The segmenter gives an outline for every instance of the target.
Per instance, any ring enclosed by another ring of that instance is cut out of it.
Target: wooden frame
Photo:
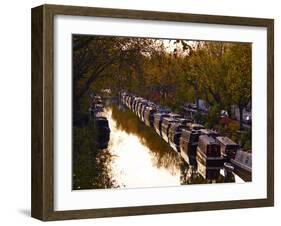
[[[202,15],[175,13],[113,9],[81,7],[71,6],[49,5],[43,5],[32,9],[32,196],[31,209],[32,217],[45,221],[50,220],[56,220],[89,218],[123,216],[130,215],[153,214],[194,211],[227,209],[272,206],[274,205],[274,21],[270,19]],[[53,113],[54,109],[53,102],[54,89],[53,84],[53,57],[54,15],[65,15],[88,16],[119,18],[167,21],[190,22],[214,24],[234,25],[263,27],[267,28],[267,140],[267,198],[250,200],[195,203],[132,207],[97,209],[62,211],[54,211],[54,198],[53,179],[54,175],[53,166]]]

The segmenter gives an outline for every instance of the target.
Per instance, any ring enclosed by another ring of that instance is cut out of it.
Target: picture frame
[[[177,13],[101,8],[55,5],[42,5],[32,9],[32,123],[32,164],[31,171],[32,175],[31,206],[31,213],[32,217],[45,221],[90,218],[124,216],[150,214],[158,214],[182,212],[245,208],[274,206],[274,19],[269,19],[223,16]],[[58,211],[54,209],[55,196],[54,191],[54,113],[55,109],[54,100],[54,39],[55,35],[54,22],[55,15],[62,15],[82,17],[96,17],[118,19],[138,20],[160,22],[182,22],[198,24],[208,24],[228,26],[255,27],[265,28],[267,35],[266,45],[267,49],[267,79],[267,129],[266,146],[266,198],[220,201],[150,205],[141,205],[121,207],[82,209],[75,209]]]

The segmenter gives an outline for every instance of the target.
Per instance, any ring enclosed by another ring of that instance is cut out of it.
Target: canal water
[[[210,183],[210,181],[205,180],[194,168],[190,166],[156,133],[154,129],[145,125],[132,111],[121,105],[111,103],[105,107],[105,116],[107,117],[110,129],[110,138],[107,149],[102,151],[103,153],[107,152],[111,157],[107,159],[106,164],[107,175],[110,182],[110,187],[128,188],[147,187],[174,186],[189,184],[193,184]],[[225,182],[222,175],[217,180],[211,182]],[[102,159],[105,155],[100,155]],[[96,185],[100,182],[96,180]]]

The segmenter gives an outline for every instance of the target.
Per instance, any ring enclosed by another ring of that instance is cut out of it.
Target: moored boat
[[[238,150],[236,154],[234,159],[231,159],[231,162],[234,167],[234,173],[238,175],[240,177],[245,181],[251,181],[252,179],[252,155],[251,153],[240,150]]]
[[[184,125],[180,123],[176,122],[171,124],[169,129],[168,138],[169,143],[172,148],[179,153],[180,151],[180,138],[182,133],[182,129],[183,130],[188,128]]]
[[[132,108],[130,109],[134,112],[135,112],[136,106],[139,100],[139,98],[138,97],[134,98],[134,99],[132,103]]]
[[[199,137],[201,134],[200,130],[193,130],[183,129],[181,134],[180,141],[180,151],[181,155],[186,162],[191,165],[196,165],[196,153]]]
[[[177,119],[170,117],[164,117],[162,121],[162,125],[161,127],[162,133],[162,137],[166,142],[170,142],[167,140],[169,140],[168,136],[169,134],[169,130],[172,123],[177,123],[178,121]]]
[[[147,105],[147,101],[145,100],[141,100],[138,106],[137,112],[137,116],[141,119],[141,114],[143,107]]]
[[[110,136],[110,130],[107,118],[105,117],[96,117],[95,120],[95,124],[97,135],[97,145],[99,149],[103,149],[107,148]]]
[[[220,145],[221,147],[221,153],[228,159],[226,160],[234,159],[238,149],[239,149],[239,145],[237,144],[229,138],[224,136],[217,136],[216,139]]]
[[[169,114],[167,113],[158,113],[158,112],[154,114],[154,122],[153,124],[156,132],[162,137],[162,121],[164,117],[169,117]]]
[[[145,105],[142,106],[140,114],[140,118],[144,123],[145,119],[145,112],[146,108],[154,107],[155,105],[151,102],[148,101]]]
[[[187,126],[189,130],[199,130],[204,129],[204,126],[200,124],[194,123],[187,123]]]
[[[210,129],[207,129],[203,128],[205,129],[200,129],[201,134],[204,135],[210,136],[214,138],[218,136],[219,136],[218,132],[215,131]]]
[[[197,149],[196,158],[198,166],[198,170],[201,175],[206,179],[217,179],[220,173],[220,169],[223,168],[223,165],[225,161],[223,157],[221,155],[220,145],[218,144],[214,138],[207,135],[201,135],[199,138]]]
[[[147,126],[154,127],[154,114],[156,113],[156,109],[153,107],[146,107],[144,111],[144,122]]]

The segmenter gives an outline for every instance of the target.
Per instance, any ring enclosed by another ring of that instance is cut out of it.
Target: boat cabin
[[[157,133],[161,136],[162,136],[162,121],[164,117],[169,117],[169,114],[167,113],[158,113],[158,112],[154,114],[154,127]]]
[[[199,136],[202,135],[201,131],[199,130],[193,130],[183,129],[182,132],[182,136],[181,136],[183,140],[184,140],[188,143],[196,143],[197,146],[199,140]]]
[[[197,130],[204,129],[204,126],[200,124],[194,123],[187,123],[187,128],[188,126],[189,130]]]
[[[197,149],[207,157],[220,157],[221,155],[220,146],[216,140],[212,137],[205,135],[201,135],[199,138],[198,144],[198,148]]]
[[[218,132],[215,131],[210,129],[204,129],[206,128],[198,130],[200,131],[202,135],[205,135],[210,136],[215,138],[215,137],[219,136]]]
[[[177,119],[169,117],[164,117],[162,121],[162,137],[167,143],[169,138],[168,137],[170,127],[172,123],[176,123],[178,122]]]
[[[110,130],[107,118],[105,117],[96,117],[95,120],[95,126],[97,134],[97,144],[99,149],[103,149],[107,148],[110,137]]]
[[[189,164],[193,165],[197,165],[196,158],[196,153],[199,137],[201,135],[200,131],[196,130],[191,130],[191,131],[187,129],[183,129],[181,132],[180,143],[180,149],[181,155],[185,161]]]
[[[231,159],[234,159],[237,151],[239,149],[239,145],[237,144],[229,138],[224,136],[217,136],[216,139],[220,145],[221,149],[221,153]]]
[[[153,107],[146,107],[144,111],[144,123],[148,126],[153,127],[154,125],[154,114],[156,113],[156,109]]]
[[[173,149],[174,148],[177,152],[180,152],[180,138],[182,133],[182,129],[183,130],[188,128],[184,125],[180,123],[176,122],[177,123],[171,123],[168,133],[168,137],[169,143]]]
[[[251,153],[240,150],[238,150],[234,159],[231,159],[231,162],[234,167],[234,173],[238,175],[240,177],[245,181],[251,181],[252,179],[252,155]]]

